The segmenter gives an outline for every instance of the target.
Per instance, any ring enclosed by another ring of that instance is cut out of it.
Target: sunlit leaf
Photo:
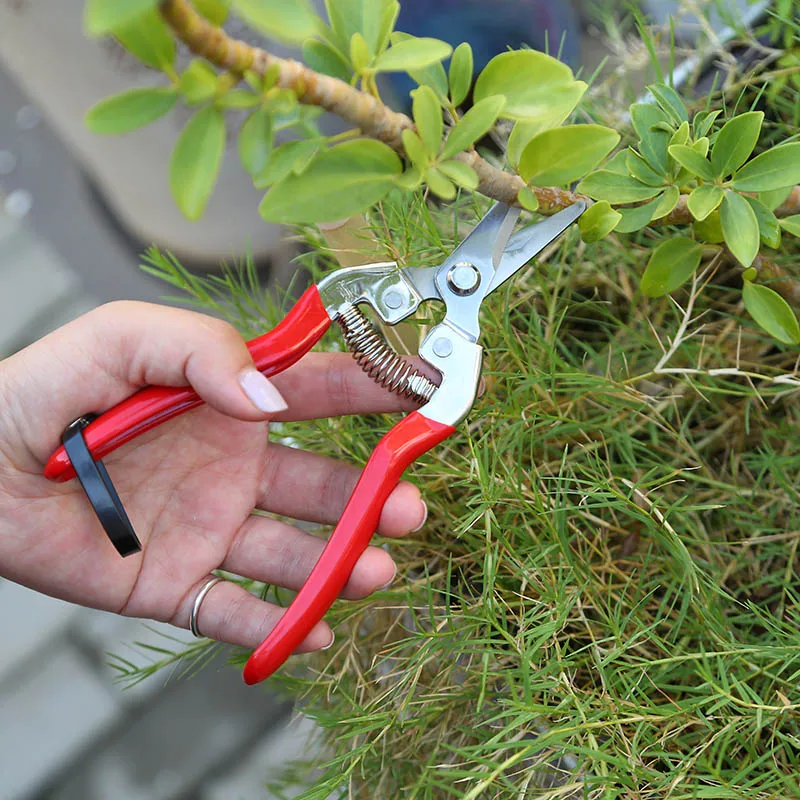
[[[426,86],[422,86],[411,92],[413,100],[412,106],[415,125],[421,140],[428,154],[435,157],[438,153],[442,143],[443,131],[442,111],[438,100],[432,89]]]
[[[735,117],[727,122],[718,133],[711,151],[711,163],[715,176],[724,177],[733,173],[740,168],[751,154],[758,140],[764,115],[759,111],[745,113]]]
[[[498,118],[505,102],[505,98],[501,96],[486,97],[468,110],[449,134],[442,152],[443,158],[450,158],[460,152],[470,148],[490,130]]]
[[[757,156],[745,165],[734,175],[733,184],[737,190],[748,192],[759,192],[776,190],[791,186],[800,182],[800,142],[794,142],[777,146]]]
[[[725,242],[731,252],[743,266],[750,267],[758,252],[760,236],[757,218],[750,204],[738,193],[731,191],[726,191],[720,207],[720,218]]]
[[[776,339],[787,344],[796,344],[800,342],[800,326],[796,317],[788,303],[778,293],[766,286],[746,280],[743,286],[742,294],[745,307],[756,323]]]
[[[447,160],[437,164],[438,170],[448,178],[458,185],[471,191],[477,188],[479,181],[477,174],[473,168],[466,164],[456,160]]]
[[[172,66],[175,59],[176,50],[175,39],[172,33],[157,10],[153,8],[144,12],[129,23],[114,30],[114,36],[124,47],[146,65],[159,70],[169,70]]]
[[[241,163],[246,172],[251,175],[256,175],[260,173],[266,168],[272,148],[272,120],[266,109],[260,108],[253,112],[243,124],[239,134],[238,143],[238,151]]]
[[[589,207],[578,220],[579,226],[583,240],[588,243],[600,240],[612,232],[617,224],[622,218],[620,213],[612,208],[608,201],[600,201]]]
[[[173,107],[177,99],[176,91],[171,88],[141,88],[132,89],[104,99],[93,106],[86,114],[85,121],[87,128],[95,133],[108,134],[121,134],[146,125],[163,116]]]
[[[158,0],[126,0],[122,2],[118,0],[86,0],[84,11],[84,24],[88,33],[94,36],[105,35],[130,24],[147,11],[154,8],[158,4]]]
[[[757,198],[746,196],[744,199],[748,202],[755,214],[758,223],[760,236],[761,240],[769,247],[776,249],[780,246],[781,236],[781,229],[777,219],[773,212],[769,209]]]
[[[473,71],[473,54],[471,46],[467,42],[463,42],[454,50],[450,64],[448,77],[451,100],[454,106],[459,106],[466,98],[472,83]]]
[[[307,0],[232,0],[233,6],[237,14],[249,24],[265,35],[292,43],[299,43],[314,35],[318,28],[319,20]]]
[[[722,201],[724,194],[723,189],[719,186],[708,184],[704,184],[695,188],[689,195],[687,201],[687,207],[695,219],[699,220],[703,220],[717,208]]]
[[[697,269],[701,261],[703,246],[688,237],[675,237],[662,243],[652,252],[641,281],[642,292],[649,297],[657,297],[670,293],[680,287]]]
[[[606,200],[612,203],[630,203],[650,199],[660,192],[661,188],[646,185],[629,176],[607,170],[599,170],[585,177],[578,186],[578,191],[596,200]]]
[[[706,181],[713,182],[715,179],[715,174],[709,161],[699,153],[689,146],[683,145],[670,145],[668,151],[670,156],[693,175],[697,176]]]
[[[373,64],[374,69],[379,72],[409,71],[424,68],[434,63],[439,62],[448,57],[452,51],[452,47],[448,44],[437,39],[429,38],[410,38],[394,44],[382,53]]]

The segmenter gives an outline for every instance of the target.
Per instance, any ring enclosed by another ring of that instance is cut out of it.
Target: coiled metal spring
[[[384,388],[403,397],[413,399],[421,404],[428,402],[437,388],[431,381],[391,347],[380,332],[356,306],[350,306],[335,319],[342,330],[346,345],[363,371]]]

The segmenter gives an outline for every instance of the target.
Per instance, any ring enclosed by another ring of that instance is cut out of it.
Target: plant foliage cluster
[[[800,799],[800,634],[798,600],[800,378],[792,345],[800,338],[789,271],[800,253],[795,183],[800,183],[797,3],[778,0],[768,23],[775,39],[768,74],[739,76],[701,100],[686,102],[654,64],[651,102],[603,110],[569,69],[547,55],[522,50],[500,54],[476,78],[469,110],[462,109],[472,83],[471,50],[394,32],[397,3],[327,0],[327,23],[304,5],[232,0],[232,10],[269,34],[298,42],[309,67],[342,80],[342,103],[353,86],[377,101],[380,73],[398,68],[413,77],[412,120],[396,132],[400,144],[321,132],[316,114],[284,80],[282,63],[238,75],[197,60],[176,72],[174,37],[151,1],[89,0],[86,21],[95,32],[111,32],[142,60],[168,74],[169,85],[105,100],[88,113],[91,127],[117,133],[157,118],[180,100],[198,108],[178,138],[169,174],[176,201],[189,216],[200,216],[214,185],[230,109],[244,109],[237,145],[243,167],[266,192],[261,208],[267,218],[306,223],[363,210],[371,256],[419,266],[439,263],[498,192],[510,186],[529,213],[554,211],[573,186],[595,201],[568,238],[487,303],[481,320],[487,390],[459,434],[425,458],[413,473],[430,507],[429,523],[417,536],[388,543],[402,575],[391,588],[364,602],[335,604],[330,616],[338,637],[332,651],[298,660],[277,679],[320,724],[321,751],[288,772],[306,787],[303,798],[673,798]],[[196,305],[223,313],[250,336],[281,317],[248,269],[200,279],[153,250],[148,269],[186,292]],[[300,446],[362,464],[391,419],[355,417],[287,425],[279,433]],[[119,660],[121,676],[135,681],[173,662],[207,658],[211,643],[183,653],[158,652],[148,667]],[[317,277],[336,265],[317,231],[308,225],[305,266]],[[483,149],[477,162],[474,145],[499,129],[511,127],[501,156]],[[227,2],[204,0],[194,7],[216,25],[227,14]],[[284,592],[244,582],[250,589],[288,601]]]

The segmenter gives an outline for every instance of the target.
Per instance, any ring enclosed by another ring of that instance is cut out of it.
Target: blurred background
[[[159,302],[167,288],[138,269],[140,252],[152,242],[172,250],[192,269],[207,270],[252,250],[267,288],[286,285],[293,274],[292,248],[277,227],[264,223],[256,212],[259,196],[238,164],[235,149],[229,147],[217,187],[202,222],[192,224],[179,215],[170,197],[166,167],[172,145],[189,112],[184,108],[146,129],[121,137],[101,137],[84,130],[83,114],[95,101],[124,89],[153,83],[153,74],[111,41],[85,39],[81,25],[83,0],[0,0],[0,359],[95,306],[119,298]],[[264,782],[289,759],[305,750],[312,727],[285,701],[264,690],[245,689],[240,676],[220,659],[190,679],[169,679],[162,672],[129,691],[116,684],[106,653],[137,659],[130,648],[134,641],[175,648],[165,635],[188,641],[187,632],[78,608],[34,593],[6,580],[0,585],[0,800],[146,800],[267,798]],[[496,53],[525,44],[561,53],[562,59],[589,76],[607,55],[607,71],[625,59],[625,38],[606,35],[600,21],[615,16],[615,3],[549,0],[405,0],[398,29],[474,46],[478,70]],[[652,0],[639,4],[652,22],[664,23],[679,3]],[[228,31],[255,43],[260,38],[233,20]],[[678,31],[688,45],[699,28],[690,22]],[[752,17],[764,8],[741,0],[740,11]],[[725,28],[725,14],[711,17],[717,32]],[[272,52],[287,53],[284,47],[269,45]],[[399,95],[413,87],[395,84]]]

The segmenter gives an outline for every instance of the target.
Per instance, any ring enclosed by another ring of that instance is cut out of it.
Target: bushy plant
[[[458,435],[427,457],[413,472],[431,508],[429,523],[417,537],[390,543],[404,580],[369,601],[334,606],[337,645],[326,654],[297,661],[278,678],[319,723],[326,739],[305,797],[530,797],[753,798],[800,797],[798,571],[798,448],[797,287],[792,270],[800,250],[800,110],[797,2],[777,2],[767,27],[779,35],[754,72],[736,75],[703,97],[682,97],[658,71],[647,103],[614,104],[601,85],[592,90],[550,55],[524,50],[500,54],[476,77],[470,110],[462,111],[472,83],[471,50],[395,33],[396,1],[327,0],[327,23],[302,4],[232,0],[233,11],[268,34],[301,43],[305,65],[232,40],[218,28],[228,3],[89,0],[86,20],[95,33],[112,32],[133,53],[168,76],[168,85],[112,97],[89,111],[88,124],[100,132],[121,132],[161,116],[180,100],[199,107],[178,138],[169,171],[173,196],[188,217],[200,216],[220,166],[228,109],[248,109],[237,139],[242,165],[266,193],[260,209],[266,219],[300,225],[310,247],[302,262],[317,276],[336,264],[313,223],[363,212],[369,249],[401,264],[437,264],[494,197],[548,215],[585,195],[595,201],[569,236],[486,306],[482,324],[487,391]],[[253,285],[251,270],[201,280],[155,250],[149,268],[254,334],[279,316]],[[348,417],[290,426],[279,432],[305,447],[363,463],[387,421]],[[381,103],[378,75],[395,69],[413,77],[412,119]],[[320,109],[334,110],[354,129],[324,136],[315,118]],[[173,67],[177,37],[200,57],[179,74]],[[176,658],[203,656],[205,644],[148,668],[119,665],[134,680]],[[503,147],[476,147],[490,133]]]

